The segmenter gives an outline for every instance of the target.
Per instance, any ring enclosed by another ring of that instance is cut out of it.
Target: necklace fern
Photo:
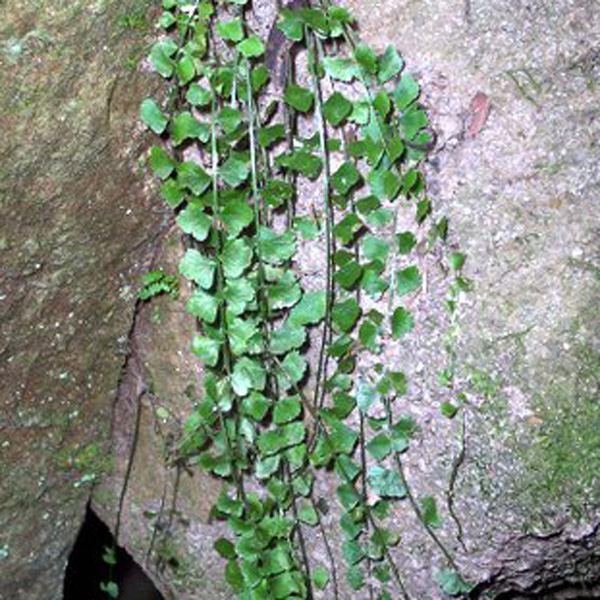
[[[185,307],[200,323],[190,349],[205,366],[205,394],[190,418],[193,440],[188,435],[181,453],[224,482],[215,510],[230,526],[231,536],[216,541],[215,548],[225,560],[225,578],[239,598],[249,599],[311,598],[321,590],[337,600],[346,588],[379,600],[410,597],[394,549],[400,537],[386,525],[390,504],[406,498],[448,565],[439,581],[449,594],[468,590],[450,554],[433,531],[439,520],[434,499],[428,498],[420,508],[403,473],[402,456],[417,428],[411,418],[395,418],[394,401],[406,391],[406,377],[378,361],[382,344],[411,332],[415,322],[405,300],[420,292],[424,281],[417,265],[409,263],[417,238],[414,231],[397,231],[400,211],[413,210],[415,231],[421,230],[431,211],[418,165],[432,141],[426,114],[418,103],[419,87],[392,46],[379,55],[355,38],[353,17],[346,9],[326,3],[282,9],[278,25],[292,57],[282,78],[268,84],[276,48],[269,47],[250,28],[246,0],[222,3],[163,0],[159,23],[166,33],[153,47],[150,58],[158,74],[170,83],[166,108],[150,98],[141,103],[141,119],[164,142],[150,151],[150,164],[160,183],[160,192],[189,241],[178,269],[192,289]],[[343,577],[323,520],[329,504],[316,496],[316,482],[332,469],[336,474],[345,567]],[[301,247],[308,244],[321,259],[321,289],[307,288],[297,261]],[[327,561],[319,564],[307,554],[309,529],[318,531]],[[307,56],[308,73],[294,81],[292,45]],[[321,199],[310,204],[302,191],[306,184]],[[269,37],[267,44],[283,38],[280,34]]]

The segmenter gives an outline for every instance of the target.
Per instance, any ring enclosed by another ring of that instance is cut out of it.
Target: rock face
[[[392,358],[411,381],[402,409],[422,426],[419,441],[406,457],[407,475],[417,496],[434,495],[444,522],[437,533],[477,588],[474,597],[503,592],[572,599],[590,591],[600,574],[594,560],[600,533],[595,517],[600,500],[600,406],[597,402],[600,360],[600,205],[600,108],[600,14],[593,0],[566,0],[560,4],[470,0],[364,1],[347,1],[359,21],[362,37],[376,46],[396,45],[421,83],[439,143],[427,166],[429,191],[436,214],[450,217],[451,242],[467,254],[466,273],[475,288],[461,299],[458,319],[450,324],[441,308],[446,287],[440,285],[435,257],[423,259],[432,276],[430,290],[413,307],[421,325]],[[0,207],[1,337],[2,417],[0,523],[0,598],[60,598],[61,573],[89,494],[88,481],[104,476],[92,495],[94,508],[169,598],[196,600],[230,598],[211,544],[222,532],[208,514],[218,486],[177,461],[177,449],[185,440],[184,420],[201,391],[201,374],[186,349],[194,327],[180,303],[161,297],[135,311],[130,276],[149,264],[164,218],[144,190],[144,173],[136,167],[145,147],[136,135],[138,102],[157,78],[124,68],[140,53],[141,3],[54,3],[43,10],[20,2],[4,24],[2,105],[6,106]],[[394,519],[403,536],[399,562],[412,598],[443,598],[432,580],[441,563],[439,553],[405,506],[399,506]],[[168,231],[152,264],[174,272],[183,245],[175,232]],[[461,394],[464,409],[452,420],[440,415],[440,404]],[[437,374],[450,360],[455,371],[454,389],[440,388]],[[114,458],[110,466],[105,459],[111,420]],[[357,600],[348,590],[342,600]]]
[[[148,265],[164,218],[147,192],[138,162],[147,144],[137,121],[139,102],[155,85],[155,78],[135,69],[140,55],[144,53],[151,16],[146,16],[148,3],[137,0],[4,3],[0,37],[2,128],[0,183],[0,407],[0,598],[61,599],[63,570],[84,513],[92,483],[109,470],[108,446],[112,407],[125,356],[139,271]]]

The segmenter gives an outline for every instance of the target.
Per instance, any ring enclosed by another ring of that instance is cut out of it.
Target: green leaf
[[[203,320],[208,323],[213,323],[215,320],[217,315],[219,304],[217,298],[199,289],[196,289],[186,304],[186,310],[191,314]]]
[[[194,61],[191,57],[186,55],[181,58],[177,63],[177,67],[176,68],[178,77],[180,81],[181,85],[185,85],[191,81],[195,77],[196,73]]]
[[[331,449],[337,454],[351,454],[355,447],[359,437],[359,434],[340,421],[335,420],[331,426],[329,441]]]
[[[398,307],[394,312],[392,318],[392,336],[396,339],[400,338],[404,334],[412,331],[414,327],[414,320],[409,311],[402,307]]]
[[[104,546],[104,552],[102,556],[102,561],[106,564],[115,566],[117,564],[116,549],[114,546]]]
[[[245,584],[243,575],[236,561],[234,560],[228,560],[225,570],[225,580],[231,587],[235,593],[239,593],[243,592],[245,588]]]
[[[227,303],[227,311],[233,315],[240,315],[246,311],[248,304],[254,300],[255,296],[255,290],[249,280],[241,278],[243,279],[235,279],[227,281],[224,291],[224,298]]]
[[[269,81],[270,76],[268,68],[264,65],[260,64],[252,69],[251,74],[251,81],[252,91],[256,93]]]
[[[243,397],[247,395],[251,390],[260,391],[264,389],[266,382],[266,373],[263,366],[248,357],[244,356],[235,363],[231,379],[231,383],[234,391],[238,396]]]
[[[307,25],[320,35],[325,36],[329,35],[329,21],[323,11],[318,9],[305,8],[298,11],[305,24]]]
[[[363,528],[360,522],[358,522],[352,517],[351,513],[346,512],[348,513],[344,513],[340,519],[340,527],[344,534],[346,539],[354,539],[362,533]]]
[[[449,265],[451,269],[457,271],[461,269],[464,265],[466,259],[465,255],[459,252],[454,252],[449,255],[448,260]]]
[[[285,391],[299,383],[301,379],[302,379],[307,368],[307,364],[305,359],[298,351],[293,351],[286,356],[277,375],[279,384],[282,390]]]
[[[406,376],[401,372],[394,372],[390,371],[385,374],[380,381],[377,388],[381,394],[389,394],[393,392],[399,395],[405,394],[407,390],[407,383]]]
[[[210,90],[203,87],[195,83],[190,85],[186,93],[186,101],[195,106],[205,106],[211,103],[212,97],[212,93]]]
[[[403,111],[418,98],[420,90],[419,85],[411,75],[404,74],[401,79],[394,93],[394,98],[399,109]]]
[[[379,200],[376,196],[371,195],[357,201],[356,204],[357,209],[361,214],[366,215],[379,208],[381,204]]]
[[[303,424],[299,422],[293,422],[275,429],[271,429],[263,432],[260,436],[257,443],[260,450],[263,454],[268,455],[275,454],[288,447],[297,445],[303,442],[306,432]]]
[[[276,208],[290,201],[293,197],[295,192],[294,188],[290,183],[283,180],[270,179],[261,191],[261,195],[263,199],[268,205]]]
[[[404,176],[402,182],[402,193],[406,195],[415,195],[419,193],[423,188],[424,182],[423,178],[421,174],[418,170],[413,168],[407,171]]]
[[[361,413],[368,414],[371,408],[381,399],[376,387],[364,381],[359,381],[356,396],[356,403]]]
[[[415,219],[418,224],[422,223],[428,215],[430,211],[430,206],[429,201],[426,197],[423,200],[419,201],[417,205]]]
[[[301,216],[299,217],[295,217],[293,221],[293,229],[305,240],[313,240],[319,235],[319,226],[315,219],[315,218],[307,216]]]
[[[380,330],[379,326],[369,320],[365,320],[361,325],[359,329],[359,338],[364,347],[377,354],[379,351],[379,347],[377,343],[377,340]]]
[[[236,237],[249,225],[253,222],[254,216],[253,210],[248,204],[246,194],[235,192],[228,194],[223,194],[220,200],[220,212],[221,220],[227,231],[231,237]]]
[[[400,158],[404,152],[405,148],[404,143],[401,137],[395,137],[388,141],[387,148],[387,152],[389,159],[393,162]]]
[[[237,48],[241,54],[248,58],[261,56],[265,52],[265,47],[262,41],[258,35],[252,34],[246,39],[239,43],[238,42]]]
[[[356,564],[362,560],[366,555],[357,540],[347,540],[342,543],[342,554],[346,562],[350,565]]]
[[[275,473],[279,467],[281,460],[281,455],[275,456],[269,456],[269,457],[257,460],[254,464],[254,473],[258,479],[266,479]]]
[[[351,331],[361,314],[361,309],[356,300],[351,299],[343,302],[338,302],[333,305],[332,312],[332,321],[341,331],[346,332]]]
[[[371,118],[371,106],[369,101],[365,99],[354,101],[353,106],[353,110],[348,119],[356,124],[361,126],[368,125]]]
[[[335,172],[331,178],[331,183],[334,189],[340,194],[345,195],[360,181],[360,174],[358,170],[351,161],[345,161]]]
[[[100,583],[100,590],[105,593],[110,597],[114,599],[117,599],[119,595],[119,587],[117,583],[113,581],[104,581]]]
[[[392,451],[392,440],[385,434],[381,433],[373,438],[366,446],[367,451],[378,461],[384,460]]]
[[[353,107],[352,103],[348,100],[339,92],[334,92],[323,105],[323,115],[330,124],[335,127],[339,125],[349,116],[352,111]]]
[[[203,141],[207,141],[208,125],[199,121],[189,112],[185,111],[176,116],[172,125],[172,137],[173,145],[177,146],[188,139],[200,139]]]
[[[420,288],[423,281],[417,266],[410,266],[397,272],[396,276],[397,286],[397,292],[399,297],[409,294]]]
[[[233,187],[237,187],[247,180],[249,173],[249,161],[245,156],[239,153],[232,153],[223,165],[219,169],[219,174],[222,180],[228,185]]]
[[[296,84],[290,84],[285,88],[284,101],[294,109],[300,112],[307,112],[311,109],[314,99],[314,95],[309,89],[301,87]]]
[[[264,569],[266,575],[274,575],[291,569],[293,565],[289,552],[285,546],[281,545],[274,548],[273,550],[269,550],[263,555]],[[275,458],[279,461],[279,456]]]
[[[417,241],[413,233],[408,231],[396,235],[396,237],[398,248],[398,252],[402,255],[408,255],[416,245]]]
[[[390,432],[394,443],[394,452],[402,452],[407,449],[410,441],[417,430],[417,427],[414,421],[410,418],[402,418],[392,427]]]
[[[384,239],[369,234],[364,237],[362,247],[362,251],[365,258],[370,261],[376,260],[384,264],[386,263],[390,247],[389,242]]]
[[[213,367],[217,364],[219,357],[220,345],[218,341],[202,336],[197,335],[193,338],[192,345],[192,352],[207,365]]]
[[[301,294],[301,289],[293,272],[288,269],[277,283],[268,286],[267,292],[270,308],[275,309],[289,308],[293,306],[300,300]]]
[[[384,119],[386,118],[391,108],[391,102],[387,93],[385,90],[381,90],[376,96],[373,101],[373,106],[380,116]]]
[[[357,232],[363,227],[363,224],[359,217],[354,213],[349,213],[335,226],[333,232],[335,237],[345,244],[352,241]]]
[[[238,42],[244,38],[243,26],[240,19],[224,22],[216,22],[216,34],[224,40]]]
[[[397,51],[395,47],[390,45],[386,49],[384,53],[379,60],[379,70],[378,75],[379,83],[383,84],[395,77],[402,71],[404,64],[403,60]]]
[[[382,294],[386,292],[389,286],[388,280],[381,277],[380,275],[382,264],[378,261],[374,261],[370,266],[365,268],[361,282],[361,286],[369,295],[372,299],[377,300],[381,299]]]
[[[150,159],[150,165],[156,176],[162,179],[169,177],[175,168],[176,164],[162,147],[154,146],[151,148]]]
[[[324,318],[326,311],[327,294],[323,291],[314,291],[310,292],[305,292],[296,306],[291,310],[288,321],[290,324],[301,325],[318,324]]]
[[[208,20],[214,13],[214,9],[213,5],[209,2],[200,2],[198,6],[198,16],[203,20]],[[177,2],[177,0],[172,1]]]
[[[326,73],[333,79],[345,82],[350,82],[360,76],[360,69],[356,62],[353,59],[335,56],[328,56],[323,59],[323,65]]]
[[[419,109],[412,109],[412,107],[400,118],[400,125],[405,136],[408,140],[412,140],[417,134],[420,131],[428,125],[428,119],[426,113]]]
[[[185,193],[180,187],[178,182],[172,179],[169,179],[161,184],[160,189],[160,193],[163,198],[172,209],[177,208],[185,199]]]
[[[196,283],[203,289],[207,289],[211,287],[213,283],[216,264],[214,260],[203,255],[198,250],[192,249],[188,249],[179,264],[179,271],[187,279]]]
[[[151,48],[150,59],[155,69],[162,77],[167,78],[171,77],[175,70],[175,63],[171,57],[171,56],[178,47],[170,40],[170,42],[158,42]]]
[[[168,123],[168,119],[162,112],[154,100],[150,99],[146,99],[141,103],[140,110],[140,116],[142,121],[157,134],[162,134],[165,130]]]
[[[321,173],[323,166],[323,161],[317,156],[305,150],[297,150],[294,152],[279,155],[275,160],[275,164],[279,167],[283,167],[302,174],[310,179],[316,179]]]
[[[378,465],[373,465],[369,470],[369,477],[368,475],[369,484],[372,488],[374,492],[383,497],[397,498],[400,499],[406,497],[406,490],[402,482],[401,476],[398,472],[390,470]]]
[[[227,278],[235,278],[240,277],[252,261],[252,250],[243,239],[234,239],[226,242],[221,256],[224,273]]]
[[[282,19],[277,25],[278,29],[280,29],[289,40],[294,41],[301,41],[304,36],[304,23],[297,12],[289,9],[285,9],[280,11]]]
[[[443,592],[451,596],[458,596],[470,592],[474,586],[470,583],[464,580],[460,574],[453,570],[448,569],[444,569],[434,575],[434,579],[439,585]]]
[[[310,526],[315,526],[318,522],[318,516],[313,506],[309,502],[305,502],[298,508],[298,520]]]
[[[285,572],[271,579],[271,587],[274,599],[276,600],[282,600],[289,597],[297,597],[293,594],[301,594],[301,587],[299,583],[300,578],[295,578],[291,572]]]
[[[362,274],[362,267],[354,260],[353,260],[345,264],[342,268],[338,269],[334,275],[334,280],[338,283],[345,289],[350,290],[360,278]]]
[[[258,131],[257,139],[260,146],[267,148],[271,146],[275,142],[285,138],[286,137],[284,125],[279,123],[275,125],[260,128]]]
[[[312,571],[313,583],[316,589],[320,591],[326,589],[330,579],[330,575],[328,570],[324,567],[318,564]]]
[[[446,401],[441,404],[441,411],[442,415],[450,419],[455,417],[459,409],[451,403]]]
[[[433,528],[439,528],[442,524],[442,520],[438,513],[436,503],[434,497],[428,496],[421,500],[421,509],[424,523],[429,526]]]
[[[302,406],[298,399],[294,397],[290,398],[286,398],[275,403],[273,414],[273,419],[276,424],[283,424],[293,420],[301,414]]]
[[[230,106],[226,105],[221,110],[217,118],[217,121],[226,134],[230,134],[234,132],[242,122],[243,117],[241,111]]]
[[[349,585],[353,590],[358,591],[364,586],[365,582],[365,576],[363,568],[358,565],[353,565],[347,570],[346,574],[346,578]]]
[[[359,65],[369,73],[373,74],[377,72],[378,66],[377,58],[372,49],[363,43],[359,43],[354,50],[354,56]]]
[[[225,538],[220,538],[215,541],[214,547],[221,557],[228,559],[233,559],[236,557],[235,546],[233,543]]]
[[[255,353],[260,351],[260,335],[256,319],[250,318],[246,318],[230,317],[228,324],[229,343],[233,354],[239,356],[248,353]]]
[[[270,349],[273,354],[278,355],[285,354],[291,350],[298,349],[305,343],[307,335],[304,327],[295,324],[288,320],[279,328],[271,333],[270,338]]]
[[[178,178],[179,183],[184,187],[187,188],[195,194],[199,196],[210,186],[212,181],[210,176],[198,165],[194,162],[190,161],[182,162],[177,168]]]
[[[336,488],[337,495],[342,505],[345,509],[349,511],[355,508],[359,504],[361,499],[353,484],[347,483]]]
[[[259,252],[262,260],[270,264],[279,265],[293,257],[296,251],[296,246],[293,232],[289,230],[280,235],[268,227],[261,226],[259,230],[258,241]]]
[[[257,421],[261,421],[265,416],[271,404],[269,400],[259,393],[254,392],[242,400],[242,408],[244,413],[250,416]]]

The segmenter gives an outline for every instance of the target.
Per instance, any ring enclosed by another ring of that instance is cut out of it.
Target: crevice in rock
[[[102,559],[106,547],[114,546],[114,539],[107,526],[99,518],[88,506],[84,521],[68,560],[63,587],[63,600],[79,600],[83,598],[110,597],[100,590],[101,583],[111,580],[117,584],[119,589],[118,600],[164,600],[163,597],[143,570],[123,548],[116,546],[116,563],[111,574],[109,566]]]
[[[497,600],[573,600],[600,599],[600,521],[576,534],[560,531],[544,536],[521,536],[511,541],[505,549],[502,565],[497,568],[492,576],[477,586],[468,597],[472,600],[492,599]]]

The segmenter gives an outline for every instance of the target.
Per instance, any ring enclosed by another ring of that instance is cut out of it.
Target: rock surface
[[[152,16],[146,16],[148,3],[134,0],[120,2],[76,0],[43,2],[26,0],[18,3],[2,3],[3,17],[0,27],[0,95],[2,132],[0,178],[0,442],[0,598],[25,600],[62,598],[63,570],[84,514],[92,483],[109,470],[108,447],[112,406],[125,357],[138,277],[153,253],[164,218],[148,191],[137,160],[146,152],[147,138],[138,122],[139,100],[157,86],[154,77],[135,69],[139,55],[145,51]]]
[[[365,40],[380,49],[395,44],[421,83],[439,143],[427,166],[429,191],[436,215],[450,217],[452,244],[467,254],[466,272],[475,289],[461,298],[458,321],[450,324],[442,308],[446,287],[434,256],[422,259],[431,283],[413,307],[421,326],[386,358],[407,372],[411,384],[403,409],[420,423],[422,433],[406,459],[407,474],[417,496],[434,495],[444,521],[438,533],[476,587],[476,598],[492,592],[531,593],[536,597],[575,598],[589,591],[600,575],[593,561],[600,535],[595,516],[600,500],[599,404],[600,320],[597,309],[600,287],[600,145],[600,14],[593,0],[566,0],[562,3],[462,0],[349,1]],[[209,516],[217,485],[176,461],[188,412],[201,390],[201,374],[186,350],[194,325],[183,311],[183,303],[161,298],[137,308],[129,348],[125,342],[135,313],[130,276],[144,265],[174,270],[183,245],[174,230],[168,231],[160,252],[151,259],[153,242],[164,221],[156,199],[148,197],[136,160],[145,150],[136,137],[138,101],[157,79],[136,70],[119,74],[119,64],[135,54],[136,2],[86,4],[74,2],[37,11],[25,3],[3,24],[3,61],[10,85],[4,86],[6,146],[0,209],[2,380],[14,382],[2,391],[2,475],[0,503],[0,598],[59,598],[61,572],[90,491],[85,482],[109,471],[104,459],[112,414],[113,469],[94,490],[93,506],[170,600],[229,599],[212,543],[221,533]],[[443,564],[437,550],[403,504],[394,515],[403,538],[399,559],[412,598],[442,598],[432,579]],[[464,409],[452,421],[439,414],[442,401],[456,401],[463,394]],[[452,359],[455,369],[454,389],[440,388],[436,374]],[[121,385],[117,385],[127,351],[129,355]],[[346,591],[342,600],[357,600]]]

